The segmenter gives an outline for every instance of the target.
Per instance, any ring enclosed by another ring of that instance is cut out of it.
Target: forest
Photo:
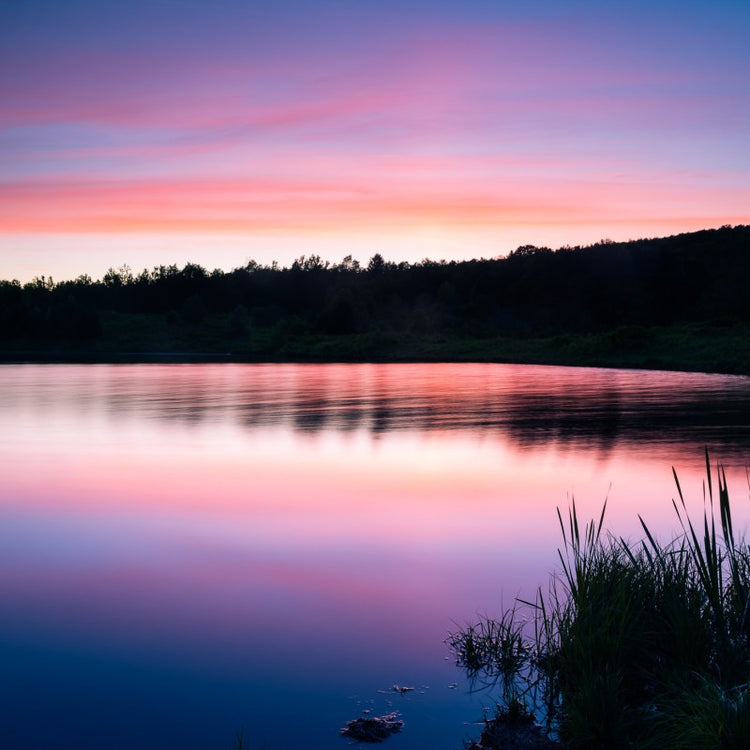
[[[334,265],[315,255],[301,256],[288,267],[251,262],[230,271],[208,270],[197,264],[159,266],[136,273],[127,266],[109,270],[100,281],[86,275],[60,283],[42,275],[23,285],[15,280],[0,281],[0,356],[5,361],[147,361],[152,358],[234,359],[240,361],[324,361],[483,360],[651,367],[750,373],[750,293],[750,226],[728,226],[673,236],[552,249],[525,244],[503,258],[456,261],[389,262],[376,253],[365,266],[348,256]]]

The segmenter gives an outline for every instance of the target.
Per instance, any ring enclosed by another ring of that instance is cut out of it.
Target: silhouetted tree
[[[333,267],[314,254],[297,258],[288,268],[251,261],[227,273],[218,269],[208,272],[197,263],[157,266],[134,275],[127,265],[109,269],[98,282],[85,275],[60,283],[42,275],[23,285],[15,281],[0,281],[0,340],[4,342],[86,342],[100,334],[102,316],[120,313],[169,316],[173,327],[200,325],[207,321],[232,335],[241,335],[250,327],[274,330],[277,343],[301,331],[343,335],[365,331],[410,332],[421,335],[448,333],[476,336],[521,336],[610,331],[635,326],[629,333],[617,333],[613,345],[628,346],[638,328],[702,321],[721,326],[750,321],[750,298],[745,289],[750,273],[750,226],[738,226],[624,243],[602,241],[592,246],[551,248],[521,245],[506,258],[452,262],[424,260],[416,264],[387,262],[379,252],[372,256],[364,269],[349,255]]]

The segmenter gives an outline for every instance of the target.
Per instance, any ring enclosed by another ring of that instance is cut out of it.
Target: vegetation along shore
[[[12,280],[0,281],[0,358],[4,361],[152,361],[157,360],[310,361],[488,361],[750,373],[750,299],[745,284],[750,275],[750,226],[738,226],[622,243],[603,241],[592,246],[553,249],[523,245],[504,259],[390,264],[377,254],[364,267],[349,257],[333,265],[316,256],[302,257],[286,268],[249,263],[229,272],[207,270],[195,264],[160,266],[137,273],[126,267],[111,270],[99,281],[84,275],[61,283],[43,276],[25,284]]]
[[[459,664],[475,679],[492,684],[498,693],[498,715],[489,722],[477,747],[508,747],[623,748],[689,750],[750,747],[750,546],[734,529],[725,473],[718,467],[713,478],[707,454],[703,517],[695,524],[690,518],[676,474],[678,497],[674,507],[681,534],[668,543],[656,539],[642,519],[643,540],[636,543],[603,533],[604,508],[599,519],[581,527],[574,504],[565,519],[559,512],[562,532],[561,569],[545,594],[541,588],[534,602],[520,602],[497,619],[485,618],[449,636]]]

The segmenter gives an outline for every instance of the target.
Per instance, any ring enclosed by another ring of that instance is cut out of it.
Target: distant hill
[[[196,357],[226,355],[239,359],[484,359],[648,366],[682,365],[686,369],[716,369],[734,372],[750,372],[746,330],[750,325],[750,226],[737,226],[621,243],[604,241],[591,246],[553,249],[524,245],[503,259],[391,264],[376,254],[364,268],[350,258],[332,266],[316,256],[301,257],[288,268],[251,263],[228,272],[207,270],[198,265],[161,266],[135,274],[126,267],[110,271],[98,282],[86,276],[57,284],[43,277],[23,285],[13,281],[0,281],[0,351],[6,359],[149,357],[193,353]],[[688,362],[675,335],[711,351],[704,358],[696,351]]]

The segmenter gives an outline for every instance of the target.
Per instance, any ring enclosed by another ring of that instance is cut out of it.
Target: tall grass
[[[678,500],[672,502],[682,533],[669,544],[658,541],[640,516],[644,537],[636,544],[603,532],[606,503],[599,518],[582,526],[573,502],[565,519],[558,511],[561,530],[560,571],[552,577],[546,594],[540,589],[534,602],[520,602],[497,620],[487,618],[448,636],[458,662],[472,677],[490,680],[501,687],[500,703],[504,710],[514,707],[533,713],[548,733],[570,748],[750,748],[750,549],[744,539],[735,536],[725,473],[721,466],[716,467],[716,494],[707,452],[703,516],[697,524],[690,518],[676,472]]]

